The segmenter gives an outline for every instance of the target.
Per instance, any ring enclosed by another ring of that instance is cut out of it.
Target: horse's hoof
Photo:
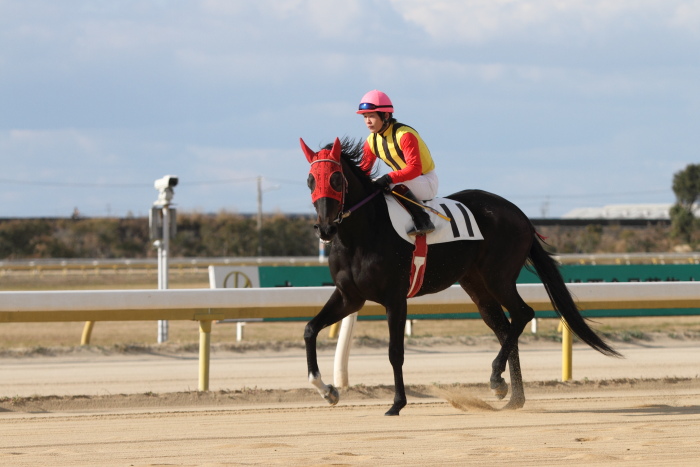
[[[491,382],[491,389],[493,390],[494,394],[499,400],[503,399],[507,395],[509,387],[505,380],[501,379],[498,383]]]
[[[401,409],[406,406],[406,402],[401,402],[397,403],[393,403],[395,404],[385,413],[385,416],[399,416],[400,414]]]
[[[339,393],[337,389],[332,385],[328,385],[328,392],[322,397],[332,406],[336,405],[339,401]]]
[[[525,399],[511,399],[503,408],[503,410],[515,410],[519,409],[523,407],[525,403]]]

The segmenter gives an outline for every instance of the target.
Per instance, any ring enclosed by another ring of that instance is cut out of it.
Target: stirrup
[[[432,221],[428,220],[427,224],[422,227],[423,228],[417,228],[419,227],[415,226],[410,230],[407,233],[408,236],[412,236],[423,235],[433,232],[435,229],[435,227]]]

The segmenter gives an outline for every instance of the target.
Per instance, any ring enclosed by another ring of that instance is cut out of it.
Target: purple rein
[[[344,219],[350,216],[353,212],[361,207],[372,199],[381,192],[381,190],[377,190],[371,194],[361,201],[347,210],[343,212],[341,212],[335,222],[340,223]]]

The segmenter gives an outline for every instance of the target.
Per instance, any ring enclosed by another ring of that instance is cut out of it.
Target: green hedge
[[[58,219],[14,219],[0,220],[0,259],[80,258],[147,258],[157,256],[150,237],[147,218],[82,218],[76,219],[62,218]],[[259,238],[256,218],[224,212],[214,215],[177,213],[177,235],[171,241],[171,256],[180,257],[257,256]],[[262,236],[263,256],[312,256],[318,254],[318,241],[314,235],[311,218],[302,216],[266,215],[263,219]]]

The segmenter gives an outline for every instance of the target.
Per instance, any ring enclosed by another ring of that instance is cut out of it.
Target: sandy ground
[[[385,349],[355,348],[350,361],[350,389],[342,392],[340,404],[329,408],[306,382],[305,358],[301,350],[213,353],[210,392],[197,393],[198,355],[165,353],[104,355],[88,350],[56,357],[0,358],[0,466],[105,466],[340,465],[488,465],[507,463],[529,466],[552,465],[700,465],[700,342],[667,340],[616,346],[627,358],[614,360],[577,345],[574,352],[574,381],[561,384],[561,348],[555,344],[535,343],[520,346],[527,401],[524,410],[498,411],[504,403],[492,397],[486,385],[495,351],[494,345],[408,348],[404,378],[409,387],[409,404],[399,417],[383,417],[392,400],[392,376]],[[321,368],[326,382],[332,382],[332,350],[320,353]]]

